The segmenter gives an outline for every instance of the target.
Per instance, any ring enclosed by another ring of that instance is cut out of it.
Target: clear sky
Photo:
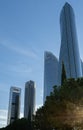
[[[80,55],[83,60],[83,0],[31,0],[0,0],[0,109],[2,114],[2,110],[5,111],[8,109],[10,87],[13,86],[19,87],[22,89],[21,98],[21,111],[23,111],[24,101],[24,92],[25,82],[31,80],[35,81],[36,83],[36,106],[38,106],[42,105],[43,101],[43,92],[44,66],[44,52],[45,50],[53,52],[56,56],[57,57],[59,57],[60,45],[60,25],[59,21],[60,17],[60,12],[65,2],[69,2],[73,8],[75,13],[77,31],[80,54]],[[3,116],[0,113],[1,117]]]

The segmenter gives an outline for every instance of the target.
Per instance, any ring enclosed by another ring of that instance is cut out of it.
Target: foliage
[[[67,80],[65,79],[61,87],[54,86],[54,91],[48,96],[44,105],[36,111],[36,113],[33,119],[33,121],[30,121],[28,117],[27,121],[26,119],[21,119],[17,121],[16,121],[10,125],[3,129],[0,130],[55,130],[74,130],[75,127],[76,129],[77,130],[83,130],[83,78],[75,79],[72,78]]]
[[[67,78],[66,77],[66,73],[64,63],[62,61],[62,69],[61,80],[61,84],[62,86],[64,82]]]
[[[12,123],[5,128],[3,129],[4,128],[0,129],[1,130],[32,130],[32,128],[30,128],[30,122],[28,122],[28,120],[24,118],[17,120]]]
[[[40,130],[49,129],[51,130],[56,129],[64,130],[69,128],[71,130],[75,127],[82,127],[83,130],[82,124],[83,122],[83,78],[78,78],[80,79],[69,79],[64,81],[62,87],[61,85],[58,89],[55,85],[54,87],[54,91],[50,94],[52,95],[48,96],[46,101],[43,107],[40,108],[36,113],[35,119],[36,123],[37,130],[39,128]]]

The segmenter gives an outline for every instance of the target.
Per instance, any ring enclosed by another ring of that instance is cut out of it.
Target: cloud
[[[0,128],[7,126],[7,119],[8,111],[3,109],[0,109]],[[37,106],[36,104],[36,111],[40,106],[41,108],[42,104],[38,104]],[[21,111],[20,116],[21,119],[23,117],[23,113]]]
[[[7,120],[7,115],[8,111],[6,110],[0,110],[0,119],[5,120]]]
[[[36,105],[35,111],[38,111],[36,110],[42,106],[42,105],[43,104],[40,104]]]
[[[8,65],[8,67],[6,71],[8,71],[8,74],[10,71],[11,75],[13,72],[13,76],[19,77],[17,76],[22,77],[26,77],[27,76],[28,78],[28,74],[30,76],[32,74],[33,70],[32,68],[25,64],[13,64],[15,65],[11,64],[13,65]]]
[[[7,85],[8,87],[9,85],[10,84],[1,83],[0,84],[0,93],[7,93],[8,91]],[[1,110],[0,109],[0,111],[1,111]]]
[[[26,73],[31,73],[32,72],[32,68],[27,66],[26,64],[19,64],[21,65],[17,64],[13,64],[15,65],[10,65],[8,66],[8,70],[18,73],[23,73],[21,74]]]
[[[15,75],[25,77],[27,75],[28,75],[32,74],[33,70],[33,68],[27,64],[23,63],[18,63],[20,62],[11,64],[6,63],[8,64],[0,63],[0,68],[2,68],[1,72],[2,70],[2,74],[4,69],[4,73],[11,74],[12,77],[12,72],[14,76]],[[0,86],[1,86],[1,85],[0,84]],[[4,85],[3,84],[3,86],[4,86]]]
[[[32,50],[27,48],[23,48],[24,46],[23,47],[15,45],[16,44],[10,44],[10,42],[6,41],[4,42],[0,42],[1,45],[11,50],[16,52],[17,53],[22,55],[28,57],[35,59],[39,58],[38,57],[35,51]]]
[[[23,118],[23,113],[20,113],[20,118]]]
[[[0,128],[5,127],[7,124],[7,115],[8,111],[6,110],[0,110]]]
[[[0,128],[7,126],[7,119],[8,111],[6,110],[0,109]],[[20,113],[20,118],[24,117],[23,116],[23,113]]]

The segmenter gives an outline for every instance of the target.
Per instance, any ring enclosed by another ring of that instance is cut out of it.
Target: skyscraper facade
[[[9,124],[18,119],[20,115],[20,101],[21,93],[21,89],[16,87],[11,87],[10,90],[9,105],[8,113],[8,117],[7,124]]]
[[[81,59],[81,63],[82,71],[82,78],[83,76],[83,61]]]
[[[44,54],[44,99],[43,99],[45,103],[45,101],[47,96],[51,95],[50,94],[53,90],[53,86],[57,85],[58,77],[58,61],[56,57],[50,52],[46,51]]]
[[[67,78],[77,78],[82,76],[82,72],[81,63],[79,51],[77,36],[76,31],[75,19],[74,12],[71,6],[67,3],[66,3],[62,9],[60,17],[60,21],[61,33],[61,46],[60,50],[59,63],[59,84],[61,84],[61,79],[62,67],[62,63],[63,61],[66,73]]]
[[[24,118],[31,118],[32,119],[32,115],[34,114],[35,110],[35,82],[30,80],[31,81],[26,82],[25,87],[25,92],[24,105]],[[29,117],[30,115],[31,117]]]

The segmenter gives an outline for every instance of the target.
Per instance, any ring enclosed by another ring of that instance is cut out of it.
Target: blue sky
[[[78,39],[78,41],[80,53],[81,58],[83,59],[83,0],[78,1],[74,0],[23,0],[0,0],[0,109],[3,110],[7,110],[8,108],[9,96],[9,91],[11,86],[16,86],[21,88],[22,89],[21,98],[21,111],[23,111],[24,99],[24,92],[25,82],[30,80],[34,80],[36,83],[36,106],[42,105],[43,101],[43,91],[44,65],[44,51],[47,50],[52,52],[58,57],[59,57],[60,45],[60,23],[59,25],[60,13],[61,9],[66,1],[70,3],[74,10],[75,14]]]

